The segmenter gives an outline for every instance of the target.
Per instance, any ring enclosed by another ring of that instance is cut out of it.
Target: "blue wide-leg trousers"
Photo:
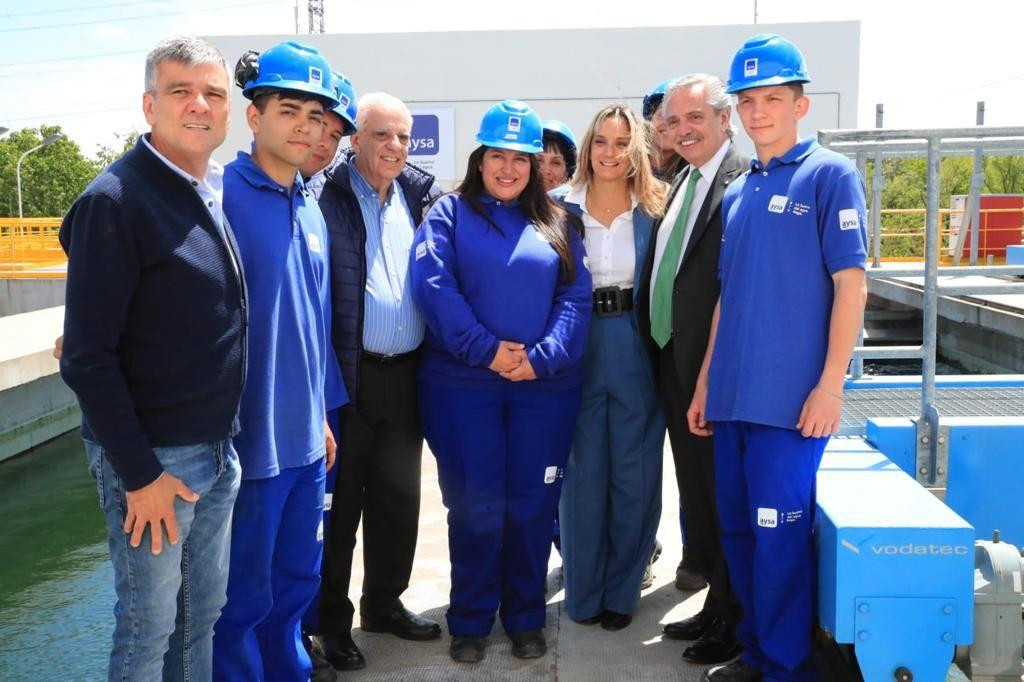
[[[578,621],[597,616],[605,610],[631,615],[640,596],[642,577],[653,548],[661,514],[661,489],[665,421],[657,399],[650,362],[629,316],[593,318],[584,359],[585,375],[581,405],[560,503],[560,521],[565,584],[565,606],[570,617]]]
[[[425,438],[437,461],[442,499],[448,511],[451,593],[447,621],[452,636],[488,636],[498,611],[506,633],[540,629],[545,626],[545,584],[551,544],[551,522],[556,510],[564,467],[571,445],[573,426],[579,409],[580,388],[548,389],[538,381],[521,384],[508,383],[486,390],[455,387],[420,380],[419,403]]]

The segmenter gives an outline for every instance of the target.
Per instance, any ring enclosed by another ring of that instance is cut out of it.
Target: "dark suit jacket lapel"
[[[729,147],[716,174],[709,193],[705,199],[693,227],[693,231],[687,241],[686,248],[683,255],[682,264],[685,265],[687,258],[707,228],[711,217],[718,210],[727,187],[742,169],[734,141]]]

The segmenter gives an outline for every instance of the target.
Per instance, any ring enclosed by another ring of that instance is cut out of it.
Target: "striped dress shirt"
[[[367,274],[364,298],[363,350],[384,355],[393,355],[413,351],[423,342],[425,323],[413,300],[409,289],[408,272],[410,253],[416,225],[399,184],[393,180],[383,206],[376,191],[359,172],[354,162],[349,165],[351,188],[358,199],[365,227],[366,238],[365,251]]]

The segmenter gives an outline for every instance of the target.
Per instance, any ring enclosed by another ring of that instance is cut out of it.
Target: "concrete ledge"
[[[66,279],[53,279],[19,278],[0,278],[0,318],[4,317],[64,305],[65,299]]]
[[[59,372],[58,362],[52,355],[54,340],[63,333],[64,306],[59,306],[0,318],[0,392]]]

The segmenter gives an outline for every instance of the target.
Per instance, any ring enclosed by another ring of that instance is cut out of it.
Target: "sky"
[[[859,127],[874,127],[875,102],[885,103],[886,127],[912,128],[974,125],[976,101],[986,101],[986,125],[1024,125],[1024,60],[1020,56],[1020,28],[1024,23],[1024,0],[931,1],[865,0],[855,3],[826,0],[642,0],[633,4],[584,0],[524,0],[493,2],[482,0],[324,0],[327,33],[713,25],[753,23],[756,9],[758,23],[859,20],[861,24]],[[233,35],[293,33],[296,25],[296,0],[37,0],[0,0],[0,126],[16,129],[56,123],[90,155],[101,145],[115,145],[117,135],[147,129],[140,110],[145,53],[161,38],[172,34]],[[306,0],[299,0],[300,33],[307,33]]]

